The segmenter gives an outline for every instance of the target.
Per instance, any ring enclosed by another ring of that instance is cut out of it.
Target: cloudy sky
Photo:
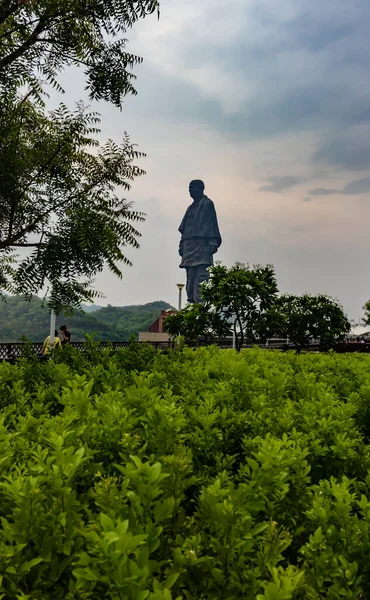
[[[125,269],[122,282],[105,272],[96,283],[105,294],[105,303],[124,305],[162,299],[176,304],[176,283],[185,281],[184,272],[178,268],[178,226],[190,201],[187,190],[191,178],[203,178],[207,194],[215,203],[224,244],[216,257],[229,265],[237,261],[275,265],[280,290],[296,293],[325,292],[340,299],[351,318],[359,319],[363,303],[370,298],[370,45],[370,2],[366,0],[217,0],[162,0],[160,21],[153,16],[140,23],[129,33],[129,50],[144,57],[144,64],[136,70],[138,97],[126,98],[122,112],[107,104],[97,106],[102,116],[102,136],[119,141],[125,130],[148,156],[142,163],[148,174],[135,183],[129,198],[148,215],[142,230],[141,249],[128,253],[135,266]],[[82,77],[70,73],[64,79],[67,103],[84,96]]]

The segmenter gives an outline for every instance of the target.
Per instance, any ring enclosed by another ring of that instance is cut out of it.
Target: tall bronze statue
[[[181,239],[179,249],[179,253],[182,258],[180,268],[185,268],[187,275],[187,298],[189,303],[197,303],[201,302],[200,289],[201,283],[209,279],[209,274],[207,270],[213,263],[213,255],[216,253],[222,242],[221,236],[219,230],[215,208],[213,202],[204,193],[205,186],[203,182],[199,180],[193,180],[189,186],[189,192],[193,202],[188,208],[185,214],[179,229],[181,235]]]

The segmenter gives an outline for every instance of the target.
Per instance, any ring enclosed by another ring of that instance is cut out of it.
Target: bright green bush
[[[370,596],[370,359],[363,355],[301,355],[259,350],[223,351],[216,348],[182,349],[165,355],[135,344],[115,355],[109,348],[98,353],[92,342],[85,354],[69,348],[44,364],[27,358],[14,365],[0,364],[0,598],[7,600],[111,600],[231,600],[240,599],[273,600],[364,599]]]

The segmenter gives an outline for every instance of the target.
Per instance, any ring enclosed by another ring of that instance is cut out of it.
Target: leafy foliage
[[[252,268],[238,262],[231,268],[218,264],[209,269],[210,279],[202,285],[203,305],[190,305],[177,314],[166,319],[166,328],[173,335],[182,335],[188,340],[217,336],[223,337],[228,334],[231,327],[235,330],[236,350],[240,351],[245,341],[249,343],[262,342],[269,338],[277,337],[288,338],[300,350],[308,346],[313,341],[319,341],[323,349],[329,349],[340,339],[348,335],[351,325],[340,304],[335,300],[326,295],[311,296],[307,294],[300,296],[289,294],[278,295],[278,289],[273,266],[256,266]]]
[[[324,348],[330,348],[337,340],[342,338],[350,331],[351,325],[343,310],[342,306],[335,300],[325,295],[312,296],[307,294],[300,296],[285,294],[278,298],[274,308],[277,334],[287,338],[299,348],[305,348],[314,340],[318,340]]]
[[[370,300],[368,300],[363,307],[364,312],[364,314],[365,312],[363,321],[364,325],[370,325]]]
[[[117,262],[131,264],[122,251],[122,245],[137,247],[139,234],[132,223],[143,221],[143,215],[131,209],[131,204],[116,195],[116,186],[129,190],[131,181],[144,172],[132,163],[141,156],[126,138],[121,147],[110,141],[101,147],[96,140],[98,117],[79,106],[73,116],[63,105],[48,118],[41,111],[27,101],[19,101],[14,112],[6,111],[0,117],[0,160],[2,177],[0,173],[0,196],[3,208],[0,218],[0,251],[8,261],[14,251],[25,247],[31,252],[18,260],[12,273],[3,273],[3,289],[16,294],[19,290],[27,297],[50,285],[50,303],[58,313],[69,306],[78,306],[81,300],[91,300],[95,297],[91,290],[91,276],[101,271],[106,264],[116,275],[122,276]],[[94,154],[88,149],[94,147]]]
[[[140,58],[126,51],[127,40],[124,36],[129,28],[138,20],[160,9],[158,0],[44,0],[0,0],[0,77],[7,83],[18,81],[31,84],[37,90],[40,85],[36,78],[38,74],[46,81],[56,84],[56,77],[60,71],[71,65],[83,68],[91,99],[101,99],[111,102],[117,106],[121,106],[122,97],[128,93],[136,93],[133,84],[134,76],[132,69],[142,62]]]
[[[83,301],[92,301],[97,295],[93,288],[93,278],[106,266],[120,278],[120,264],[131,264],[124,252],[126,246],[137,248],[139,233],[135,225],[144,219],[144,215],[132,209],[132,204],[120,196],[129,190],[133,181],[145,172],[135,164],[142,156],[126,134],[121,144],[109,140],[104,144],[98,143],[99,117],[79,103],[73,113],[62,104],[50,114],[46,110],[44,101],[47,84],[62,92],[57,82],[58,74],[69,66],[82,66],[91,98],[109,101],[120,108],[124,95],[134,93],[132,68],[142,60],[126,52],[126,39],[121,36],[139,19],[158,10],[158,0],[87,0],[0,0],[0,200],[2,208],[0,220],[0,288],[11,293],[22,293],[27,298],[41,290],[47,290],[50,305],[60,314],[65,308],[78,306]]]
[[[111,355],[108,349],[98,353],[92,343],[86,356],[67,346],[55,361],[42,363],[32,360],[0,365],[0,392],[2,416],[0,443],[0,594],[10,600],[27,597],[31,600],[117,598],[204,600],[208,599],[309,600],[348,598],[359,600],[366,598],[369,587],[370,494],[369,459],[370,421],[370,382],[369,357],[361,355],[302,355],[256,350],[222,351],[214,347],[160,354],[134,343],[130,349]]]
[[[216,336],[222,338],[230,333],[230,326],[217,311],[212,311],[208,305],[200,304],[187,305],[183,310],[173,315],[169,315],[165,320],[165,330],[172,336],[183,336],[189,342],[194,342],[199,339],[207,341],[212,341]]]
[[[233,322],[236,341],[236,347],[239,351],[246,337],[250,341],[256,340],[259,320],[263,319],[275,300],[278,290],[274,269],[271,265],[264,266],[258,265],[251,267],[240,262],[229,268],[220,264],[211,267],[209,281],[205,283],[201,294],[205,302],[215,307],[216,311],[220,312],[223,318]]]
[[[166,329],[173,334],[181,334],[187,339],[195,339],[199,337],[225,336],[230,330],[234,330],[237,351],[241,349],[245,340],[252,342],[261,336],[262,324],[266,325],[266,318],[275,301],[278,290],[274,270],[271,265],[264,267],[259,265],[251,267],[240,262],[229,268],[219,263],[209,268],[210,275],[209,280],[203,283],[201,293],[204,304],[187,306],[180,314],[166,318]]]
[[[105,341],[128,341],[132,333],[136,335],[141,331],[146,331],[157,317],[161,310],[166,310],[172,307],[168,303],[160,301],[143,305],[118,307],[109,305],[92,312],[85,312],[75,311],[73,315],[59,315],[57,319],[57,326],[67,323],[73,335],[73,341],[83,341],[86,334],[95,334],[95,339]],[[18,341],[21,337],[34,341],[44,341],[50,330],[50,317],[48,309],[43,305],[41,299],[37,297],[33,297],[30,302],[25,302],[21,296],[12,297],[7,295],[6,302],[0,302],[0,319],[2,324],[0,332],[0,342]]]

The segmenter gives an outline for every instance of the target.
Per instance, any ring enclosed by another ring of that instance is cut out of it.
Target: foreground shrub
[[[0,438],[0,596],[6,600],[92,599],[193,600],[254,598],[258,600],[366,598],[370,587],[370,453],[370,373],[367,355],[302,355],[254,350],[238,353],[215,348],[183,349],[165,355],[137,345],[114,355],[109,348],[99,353],[92,343],[85,355],[68,351],[43,364],[24,358],[14,365],[0,364],[1,431]]]

